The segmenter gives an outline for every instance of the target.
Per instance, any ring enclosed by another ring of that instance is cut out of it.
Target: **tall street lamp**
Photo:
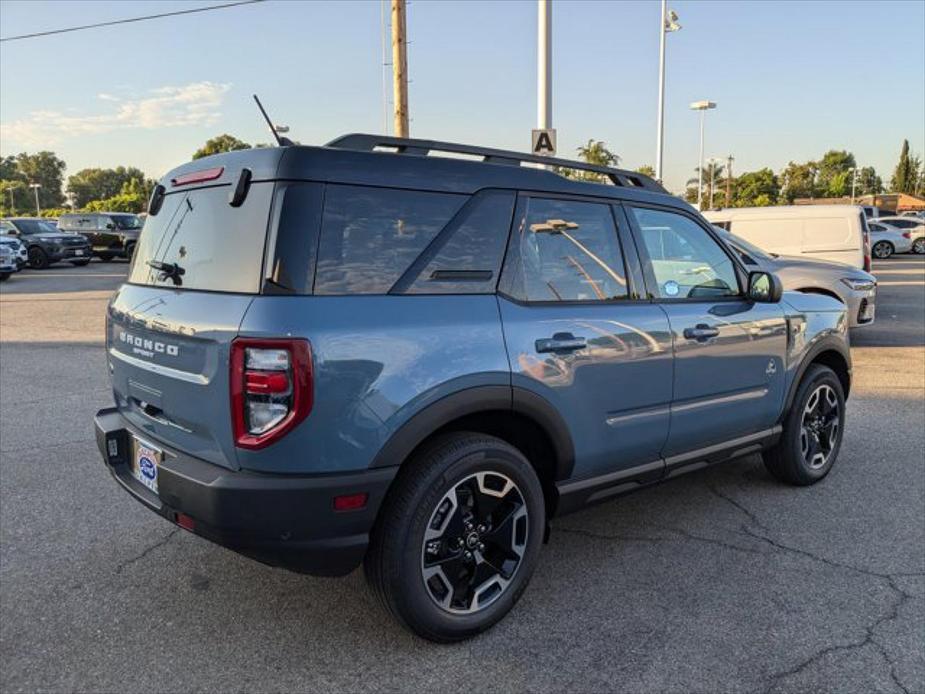
[[[664,102],[666,34],[680,30],[681,26],[678,22],[678,16],[674,11],[667,8],[667,0],[662,0],[661,5],[660,44],[659,73],[659,89],[657,135],[656,170],[656,180],[662,181],[662,175],[664,134]]]
[[[702,209],[703,176],[704,156],[704,117],[706,110],[715,109],[717,103],[707,100],[703,100],[691,103],[690,108],[696,111],[700,111],[700,146],[698,176],[698,209]]]
[[[36,216],[40,216],[41,212],[39,202],[39,195],[38,191],[42,186],[38,183],[30,183],[28,186],[34,190],[36,209]]]

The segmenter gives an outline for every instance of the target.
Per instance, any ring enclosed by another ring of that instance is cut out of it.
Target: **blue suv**
[[[225,153],[180,166],[156,185],[128,278],[108,306],[107,353],[115,404],[95,417],[99,449],[113,478],[143,505],[195,534],[263,562],[311,574],[346,574],[361,565],[386,608],[412,631],[436,642],[464,639],[489,627],[509,611],[528,585],[552,517],[717,462],[760,452],[771,474],[789,484],[810,485],[828,474],[840,449],[851,372],[845,306],[827,296],[783,293],[777,277],[748,271],[696,211],[643,174],[443,142],[349,134],[322,147],[290,146]]]

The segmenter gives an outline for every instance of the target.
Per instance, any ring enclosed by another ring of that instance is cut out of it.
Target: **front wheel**
[[[872,247],[872,254],[879,259],[887,259],[893,254],[894,250],[893,245],[886,241],[879,241]]]
[[[50,265],[48,256],[42,248],[36,246],[29,249],[28,254],[29,266],[34,269],[45,269]]]
[[[385,606],[395,617],[420,636],[436,642],[459,641],[486,630],[506,615],[524,592],[537,562],[545,526],[545,509],[542,488],[532,466],[518,449],[495,437],[472,433],[453,433],[436,439],[404,464],[386,500],[372,535],[365,563],[366,577]]]
[[[792,406],[785,420],[781,437],[777,444],[763,454],[766,467],[777,479],[795,485],[804,486],[816,483],[829,473],[837,457],[843,437],[845,413],[844,391],[840,380],[830,368],[814,363],[807,370],[799,386]]]
[[[111,262],[113,259],[113,254],[107,253],[100,253],[98,256],[102,262]]]
[[[920,237],[914,241],[912,247],[912,251],[916,254],[925,254],[925,237]]]

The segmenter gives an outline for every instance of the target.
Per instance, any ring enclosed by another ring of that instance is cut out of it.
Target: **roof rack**
[[[385,148],[400,154],[426,156],[431,152],[444,152],[482,157],[482,162],[518,166],[526,162],[555,166],[598,173],[608,178],[614,185],[626,187],[635,187],[661,193],[668,192],[661,184],[648,176],[635,172],[607,167],[578,161],[447,142],[366,134],[347,134],[327,143],[326,147],[364,151],[374,151],[378,148]]]

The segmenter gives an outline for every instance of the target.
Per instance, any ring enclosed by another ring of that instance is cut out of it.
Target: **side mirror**
[[[776,303],[780,301],[782,297],[783,289],[781,281],[775,274],[762,271],[757,271],[749,273],[748,284],[748,298],[752,301],[759,303]]]

